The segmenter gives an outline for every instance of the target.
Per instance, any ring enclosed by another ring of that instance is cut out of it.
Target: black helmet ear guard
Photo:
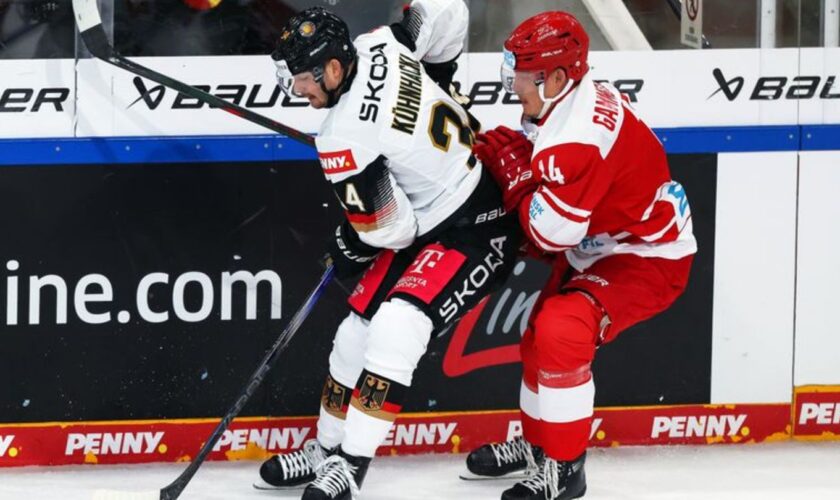
[[[327,107],[332,107],[337,101],[340,91],[344,87],[349,75],[349,66],[356,60],[356,51],[349,34],[349,30],[346,24],[341,18],[321,7],[311,7],[290,18],[283,30],[272,56],[277,68],[277,76],[280,87],[287,95],[294,96],[294,75],[310,71],[328,97]],[[331,59],[338,59],[345,71],[345,81],[336,89],[332,91],[327,90],[323,81],[324,64]]]

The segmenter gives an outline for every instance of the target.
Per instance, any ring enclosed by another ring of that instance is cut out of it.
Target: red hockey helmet
[[[511,77],[513,72],[529,72],[547,74],[558,68],[564,69],[568,78],[575,80],[581,80],[589,69],[587,62],[589,43],[589,38],[579,21],[571,14],[559,11],[551,11],[536,15],[524,21],[515,29],[504,43],[503,83],[506,72]],[[513,81],[504,82],[512,86]]]

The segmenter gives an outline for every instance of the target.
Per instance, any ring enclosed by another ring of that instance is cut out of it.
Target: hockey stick
[[[93,500],[176,500],[180,495],[195,474],[235,416],[237,416],[262,382],[275,363],[279,355],[289,343],[320,297],[334,276],[334,267],[329,262],[318,283],[292,318],[263,359],[234,404],[226,413],[193,460],[185,470],[171,483],[158,491],[128,492],[109,490],[97,490],[93,496]]]
[[[192,98],[216,107],[309,146],[315,146],[315,139],[309,135],[242,107],[143,66],[120,55],[115,51],[108,38],[102,23],[96,0],[73,0],[73,8],[80,34],[89,51],[97,58],[132,73],[164,85]]]

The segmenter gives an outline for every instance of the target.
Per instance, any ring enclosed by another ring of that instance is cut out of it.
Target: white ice
[[[840,500],[840,442],[804,443],[785,442],[772,444],[656,447],[630,447],[590,450],[586,467],[589,488],[585,499],[732,500]],[[90,500],[94,489],[156,490],[173,480],[183,470],[184,464],[156,464],[131,466],[104,466],[32,467],[0,470],[0,500]],[[388,457],[375,459],[362,490],[363,500],[420,500],[449,499],[458,500],[499,499],[501,491],[511,483],[503,481],[464,482],[457,477],[463,466],[464,455],[429,455],[416,457]],[[261,492],[250,487],[259,467],[257,462],[214,462],[204,464],[180,498],[187,500],[259,500],[299,498],[300,492]]]

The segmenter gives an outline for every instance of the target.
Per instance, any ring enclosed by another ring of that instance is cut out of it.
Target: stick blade
[[[79,31],[82,38],[89,51],[95,56],[99,58],[107,58],[111,56],[113,51],[102,24],[101,17],[98,8],[97,0],[72,0],[74,14]]]
[[[101,17],[98,9],[97,0],[73,0],[72,3],[76,21],[79,27],[79,31],[82,32],[101,24]]]
[[[124,491],[100,489],[95,491],[91,500],[160,500],[161,496],[159,491],[128,492]]]

